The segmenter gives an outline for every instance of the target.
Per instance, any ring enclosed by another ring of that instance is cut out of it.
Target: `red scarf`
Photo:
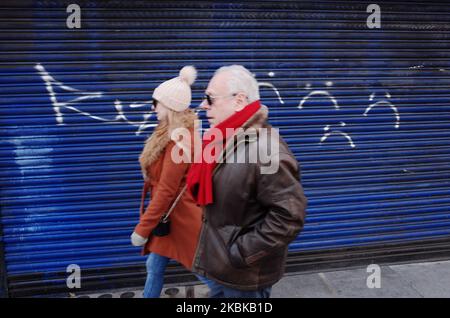
[[[201,163],[194,162],[191,166],[186,179],[188,188],[199,205],[203,206],[208,204],[213,203],[213,190],[212,173],[217,164],[218,158],[215,158],[211,163],[205,162],[205,149],[209,144],[222,141],[222,146],[225,146],[227,139],[225,138],[233,136],[233,134],[226,134],[227,128],[235,130],[239,128],[260,109],[261,105],[259,100],[248,104],[242,111],[237,112],[206,132],[203,137],[202,148]],[[220,154],[215,154],[213,150],[210,155],[217,156]],[[216,137],[212,140],[211,140],[212,136]]]

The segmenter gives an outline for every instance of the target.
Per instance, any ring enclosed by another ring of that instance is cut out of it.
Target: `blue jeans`
[[[258,290],[252,291],[247,291],[229,288],[214,281],[206,278],[197,274],[196,273],[197,278],[209,287],[210,290],[209,294],[209,298],[269,298],[271,291],[272,287],[269,287]]]
[[[143,298],[159,298],[163,287],[164,281],[164,274],[168,263],[170,259],[166,257],[159,255],[155,253],[151,253],[148,257],[146,262],[147,276],[143,294]]]

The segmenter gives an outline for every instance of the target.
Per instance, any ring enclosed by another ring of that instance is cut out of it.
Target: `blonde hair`
[[[183,111],[178,112],[167,108],[168,112],[166,118],[160,121],[149,138],[146,140],[144,148],[139,158],[140,165],[145,179],[147,178],[146,168],[159,157],[167,145],[172,140],[171,137],[172,133],[175,129],[183,127],[186,128],[194,127],[195,123],[198,118],[192,109],[189,108]]]

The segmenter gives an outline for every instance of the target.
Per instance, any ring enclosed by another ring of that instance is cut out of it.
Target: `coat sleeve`
[[[306,213],[307,201],[300,182],[299,166],[297,161],[291,154],[285,153],[279,153],[279,169],[273,174],[261,174],[258,166],[256,171],[257,179],[257,200],[263,209],[268,211],[262,221],[250,231],[238,236],[231,245],[229,250],[231,263],[237,268],[241,268],[249,266],[257,262],[261,259],[269,256],[273,253],[285,248],[290,242],[294,240],[303,227]]]
[[[172,141],[166,146],[162,167],[161,175],[156,187],[156,191],[152,194],[152,199],[148,205],[144,214],[141,216],[139,224],[135,228],[135,232],[144,238],[148,238],[164,213],[167,212],[173,202],[179,193],[182,180],[189,166],[188,162],[175,163],[171,156],[172,150],[177,151],[182,151]]]

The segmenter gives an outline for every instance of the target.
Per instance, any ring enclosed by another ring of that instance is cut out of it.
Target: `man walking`
[[[203,223],[193,265],[193,271],[206,278],[210,289],[210,297],[227,297],[266,298],[270,296],[271,288],[284,274],[288,245],[298,234],[304,224],[307,202],[300,181],[299,164],[285,142],[273,127],[267,123],[268,113],[267,107],[260,104],[258,83],[247,69],[239,65],[232,65],[218,69],[209,83],[201,107],[205,109],[211,128],[203,137],[203,159],[192,165],[187,177],[187,185],[198,205],[203,206]],[[272,151],[267,157],[260,156],[255,160],[246,158],[265,153],[269,144]],[[208,152],[216,160],[208,160]]]

